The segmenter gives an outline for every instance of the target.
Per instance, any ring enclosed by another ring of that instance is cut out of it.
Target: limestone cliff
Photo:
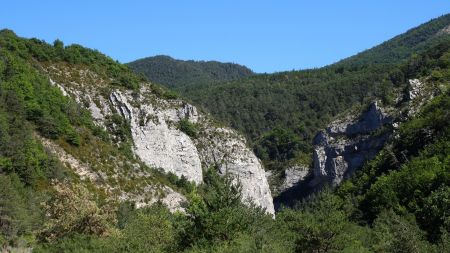
[[[242,185],[242,191],[245,201],[251,201],[257,205],[265,208],[270,213],[274,212],[273,202],[268,182],[263,168],[259,160],[247,145],[244,138],[231,129],[219,127],[214,127],[212,122],[202,116],[201,121],[202,127],[200,136],[195,142],[197,146],[201,160],[207,166],[213,166],[218,168],[220,174],[229,173],[236,176]]]
[[[314,157],[313,178],[309,185],[315,187],[324,183],[329,183],[332,185],[338,185],[346,176],[350,175],[367,161],[373,158],[384,146],[387,140],[391,137],[399,123],[408,119],[417,113],[424,104],[439,93],[439,88],[426,80],[412,79],[408,81],[404,90],[399,90],[395,104],[390,107],[381,107],[378,102],[371,103],[367,109],[357,117],[353,116],[353,112],[330,123],[327,128],[319,132],[314,139]]]
[[[229,173],[235,176],[243,186],[243,196],[246,201],[251,202],[266,209],[268,213],[274,213],[274,209],[270,190],[263,167],[255,155],[247,146],[245,139],[233,130],[219,126],[206,115],[199,113],[195,107],[181,100],[172,98],[168,99],[162,98],[154,90],[151,84],[143,83],[139,90],[129,90],[109,85],[107,80],[103,80],[88,71],[81,69],[69,69],[59,66],[51,66],[46,69],[52,79],[52,83],[61,89],[65,95],[70,96],[90,110],[97,125],[101,126],[113,134],[117,123],[111,123],[110,119],[119,116],[126,121],[129,128],[132,141],[132,149],[135,156],[147,165],[185,178],[198,184],[202,182],[202,174],[204,169],[211,167],[217,168],[221,174]],[[186,120],[196,127],[198,133],[194,136],[190,136],[179,129],[180,120]]]
[[[314,158],[313,179],[309,185],[313,187],[325,183],[329,183],[333,185],[339,184],[347,175],[351,175],[354,171],[362,166],[367,161],[373,158],[382,149],[386,142],[393,134],[399,122],[404,121],[412,116],[428,101],[439,93],[439,88],[426,80],[412,79],[408,81],[404,90],[399,91],[394,105],[389,108],[380,106],[378,102],[371,103],[367,109],[356,118],[350,113],[330,123],[327,128],[318,133],[314,139]]]
[[[326,182],[335,185],[340,183],[346,175],[353,173],[356,169],[362,166],[364,162],[374,157],[383,146],[390,134],[390,128],[383,131],[382,127],[388,127],[392,123],[393,118],[385,113],[382,108],[379,107],[377,102],[373,102],[363,114],[358,118],[354,119],[349,117],[332,122],[326,129],[318,133],[314,140],[314,170],[313,168],[314,179],[311,183],[312,186]],[[377,129],[380,132],[374,133]]]
[[[163,169],[168,172],[172,172],[178,176],[184,176],[189,180],[198,183],[202,182],[202,170],[200,158],[195,145],[189,136],[174,127],[179,120],[186,117],[193,122],[197,121],[196,109],[179,101],[174,101],[170,102],[155,98],[156,106],[145,102],[145,98],[151,96],[151,91],[143,87],[133,99],[130,91],[121,91],[117,90],[111,92],[109,99],[114,109],[118,110],[125,119],[129,122],[134,146],[133,148],[136,155],[149,166]],[[186,113],[190,108],[192,113]],[[129,104],[134,103],[136,107]]]
[[[424,104],[440,92],[440,88],[435,86],[425,78],[421,79],[411,79],[402,87],[398,88],[395,100],[390,106],[381,106],[380,102],[374,101],[364,110],[353,109],[353,111],[345,112],[335,120],[329,123],[326,128],[318,132],[313,141],[314,146],[313,155],[313,165],[310,169],[304,168],[299,170],[294,167],[290,167],[285,170],[285,176],[279,189],[280,193],[274,201],[277,208],[283,205],[294,205],[297,200],[301,199],[318,190],[326,184],[334,186],[338,185],[347,177],[363,166],[365,162],[375,157],[391,138],[396,138],[396,129],[400,122],[406,121],[417,113]]]

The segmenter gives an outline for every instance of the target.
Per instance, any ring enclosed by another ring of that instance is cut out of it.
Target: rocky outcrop
[[[294,206],[300,200],[307,197],[321,189],[326,184],[334,186],[340,184],[344,179],[363,166],[365,162],[375,157],[385,145],[389,138],[398,138],[396,132],[400,123],[405,121],[417,114],[424,105],[440,92],[440,88],[428,82],[424,79],[410,79],[406,85],[397,89],[394,102],[396,106],[383,108],[376,102],[371,103],[364,112],[350,112],[329,124],[327,128],[319,132],[314,138],[313,167],[308,174],[296,183],[277,194],[274,200],[275,205],[277,209],[283,206]]]
[[[271,193],[264,169],[259,160],[247,145],[245,139],[234,131],[227,128],[216,128],[212,127],[212,123],[206,120],[200,136],[196,141],[200,156],[205,166],[209,167],[213,166],[217,168],[220,174],[230,173],[236,177],[242,185],[242,193],[245,201],[253,203],[266,209],[267,212],[274,214],[274,208]]]
[[[131,95],[117,90],[111,93],[110,100],[112,104],[130,124],[134,147],[134,153],[148,165],[152,167],[161,168],[167,172],[171,172],[180,177],[184,176],[189,180],[198,183],[202,182],[202,168],[200,158],[196,147],[190,137],[176,128],[175,124],[182,118],[186,117],[193,122],[197,121],[194,111],[191,106],[181,105],[177,108],[174,104],[170,105],[164,101],[158,101],[162,108],[156,108],[151,104],[145,103],[145,96],[141,95],[150,92],[143,88],[137,97],[135,96],[133,103],[140,106],[132,106],[128,101],[133,98]]]
[[[262,165],[255,155],[246,145],[245,139],[230,129],[217,127],[207,118],[199,115],[195,107],[179,100],[165,101],[154,96],[148,88],[142,88],[137,96],[133,96],[129,93],[116,91],[111,94],[111,101],[124,117],[130,121],[135,154],[150,166],[160,168],[167,172],[171,172],[179,176],[183,176],[197,183],[201,183],[203,169],[213,166],[217,168],[221,174],[229,173],[235,176],[242,185],[242,194],[246,200],[264,208],[270,213],[274,212],[270,190]],[[197,126],[199,132],[195,138],[189,136],[177,128],[178,123],[181,119],[186,119]],[[146,103],[150,97],[154,103]],[[140,106],[132,106],[130,100],[134,99],[132,103]]]
[[[295,165],[296,166],[288,167],[284,172],[284,179],[282,183],[278,189],[279,192],[283,192],[288,189],[293,187],[299,183],[300,181],[304,180],[306,176],[308,176],[309,172],[309,168],[305,166]]]
[[[409,86],[407,94],[407,98],[408,100],[412,100],[417,97],[422,93],[423,93],[424,86],[420,80],[416,79],[410,79],[409,82]]]
[[[407,118],[411,118],[419,112],[421,107],[423,106],[434,97],[438,95],[441,91],[439,88],[424,82],[423,80],[415,79],[408,80],[408,84],[406,92],[406,97],[405,101],[403,101],[406,106],[406,117],[401,120],[406,120]]]
[[[385,143],[398,126],[399,122],[405,121],[415,115],[425,103],[441,92],[438,88],[419,79],[409,79],[405,90],[400,91],[397,97],[395,108],[391,108],[389,113],[376,102],[371,103],[366,111],[357,118],[348,115],[329,124],[329,127],[318,133],[314,139],[314,149],[313,160],[314,158],[313,180],[308,184],[313,187],[325,183],[329,183],[333,185],[339,184],[346,176],[351,174],[368,160],[372,159],[383,147]]]
[[[242,185],[242,194],[246,200],[264,208],[270,213],[274,212],[270,190],[262,165],[255,155],[246,145],[245,139],[230,129],[217,127],[205,117],[199,116],[195,107],[178,100],[169,102],[155,97],[148,88],[144,88],[134,98],[129,94],[118,91],[111,93],[111,101],[124,117],[130,121],[135,154],[150,166],[160,168],[167,172],[171,172],[179,176],[183,176],[199,184],[202,180],[202,169],[213,166],[217,168],[221,174],[229,173],[235,176]],[[198,124],[199,132],[196,138],[191,137],[178,129],[177,124],[181,119],[186,119],[194,124]],[[150,104],[144,102],[151,96],[154,103]],[[132,103],[140,106],[132,106],[129,100],[134,99]]]
[[[333,185],[337,185],[348,175],[353,173],[356,169],[361,167],[364,162],[374,157],[384,145],[390,134],[390,129],[387,128],[383,129],[384,126],[390,126],[393,120],[391,116],[389,116],[379,107],[377,102],[373,102],[368,108],[359,118],[355,119],[348,117],[331,123],[328,128],[318,133],[314,140],[314,168],[313,170],[314,178],[309,185],[314,186],[325,183],[329,183]]]
[[[201,183],[203,170],[210,167],[218,168],[220,174],[231,173],[242,185],[242,193],[245,201],[253,203],[266,209],[267,212],[273,214],[274,210],[270,189],[261,163],[248,146],[244,138],[231,129],[220,127],[205,115],[199,114],[194,106],[177,99],[163,99],[153,92],[150,84],[142,84],[142,88],[138,91],[133,91],[120,88],[113,88],[100,79],[97,83],[91,83],[97,79],[85,77],[86,83],[77,83],[73,81],[68,84],[52,82],[68,95],[73,97],[90,111],[99,126],[105,127],[107,118],[114,114],[120,114],[129,125],[133,144],[133,152],[138,158],[150,167],[161,169],[166,172],[171,172],[180,177],[183,176],[187,179],[196,183]],[[189,136],[178,128],[180,120],[187,120],[197,127],[198,133],[195,137]],[[70,80],[70,72],[75,70],[59,70],[56,66],[52,66],[47,69],[51,75],[64,75],[64,80]],[[74,76],[92,76],[84,72]]]
[[[450,25],[445,27],[444,28],[439,31],[438,31],[437,35],[439,36],[442,35],[447,35],[445,34],[449,35],[450,33]]]

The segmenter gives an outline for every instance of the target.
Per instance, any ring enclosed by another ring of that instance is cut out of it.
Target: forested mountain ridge
[[[394,64],[400,61],[407,59],[412,55],[429,48],[430,44],[445,38],[438,38],[442,35],[449,34],[450,18],[450,14],[448,14],[432,20],[424,24],[409,30],[403,34],[397,36],[379,45],[343,60],[339,61],[336,65],[354,65],[354,66],[362,64]]]
[[[169,91],[136,75],[127,67],[96,51],[77,45],[66,46],[58,39],[51,45],[41,40],[20,38],[9,30],[0,30],[0,243],[3,251],[50,252],[351,252],[447,252],[450,247],[450,145],[450,41],[444,32],[448,15],[430,22],[433,32],[423,38],[420,48],[412,48],[410,54],[394,63],[352,64],[340,68],[333,65],[323,69],[255,76],[206,88],[219,93],[214,98],[230,107],[225,98],[241,103],[231,108],[237,117],[261,113],[262,100],[272,106],[281,106],[286,102],[287,115],[275,110],[263,117],[273,128],[248,122],[248,129],[263,129],[262,134],[254,131],[253,147],[271,170],[282,173],[288,165],[312,166],[312,152],[318,153],[319,166],[316,175],[329,180],[337,188],[328,188],[326,183],[289,208],[280,208],[276,215],[269,214],[272,206],[265,170],[242,136],[218,123]],[[321,162],[367,151],[359,145],[346,145],[347,138],[372,145],[371,138],[384,140],[376,152],[348,177],[339,174],[339,170],[322,169]],[[333,152],[320,156],[322,147],[336,144]],[[253,98],[248,104],[239,99]],[[303,113],[311,117],[298,119]],[[316,135],[314,146],[309,141]],[[229,87],[238,87],[236,93]]]
[[[266,168],[280,174],[288,167],[300,165],[312,167],[312,140],[316,133],[343,112],[353,107],[364,107],[375,99],[381,99],[382,103],[388,104],[393,103],[394,95],[400,84],[407,83],[409,67],[403,64],[412,58],[421,61],[417,55],[436,45],[450,40],[448,29],[450,22],[450,13],[426,23],[373,48],[323,68],[297,71],[282,72],[273,74],[260,74],[233,81],[210,84],[204,83],[177,90],[180,94],[206,110],[218,119],[245,134],[249,140],[259,158],[264,161]]]
[[[149,57],[141,59],[128,63],[127,65],[136,72],[141,74],[148,78],[151,81],[165,86],[174,89],[188,88],[194,85],[207,84],[211,84],[222,81],[230,81],[250,76],[254,74],[251,70],[244,66],[232,63],[223,63],[215,61],[187,61],[177,60],[168,56],[160,55],[159,56]]]

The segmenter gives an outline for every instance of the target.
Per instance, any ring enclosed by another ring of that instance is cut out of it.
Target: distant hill
[[[215,61],[190,61],[177,60],[168,56],[160,55],[159,56],[149,57],[141,59],[128,63],[128,66],[136,72],[144,75],[151,81],[158,83],[170,88],[188,87],[192,85],[205,84],[209,84],[222,81],[230,81],[254,75],[253,71],[244,66],[232,63],[223,63]]]

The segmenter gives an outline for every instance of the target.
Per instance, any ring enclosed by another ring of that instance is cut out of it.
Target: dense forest
[[[94,124],[90,113],[51,84],[42,66],[52,63],[86,67],[111,81],[110,85],[136,90],[144,79],[136,75],[127,67],[96,51],[77,45],[65,46],[59,39],[51,45],[41,40],[19,38],[10,30],[0,30],[0,244],[5,251],[10,249],[39,252],[357,252],[450,252],[450,85],[450,42],[447,35],[436,36],[439,30],[450,23],[450,15],[432,21],[372,50],[322,69],[280,73],[272,75],[258,75],[237,81],[203,86],[190,95],[188,91],[182,93],[201,104],[219,118],[251,136],[256,152],[268,163],[274,161],[285,163],[297,160],[307,163],[311,147],[310,140],[318,129],[354,104],[362,104],[374,97],[382,99],[384,103],[392,103],[392,92],[411,78],[425,78],[441,91],[412,118],[400,124],[396,134],[379,154],[351,178],[335,189],[325,189],[300,202],[293,208],[283,208],[273,217],[257,207],[243,204],[240,186],[231,175],[219,176],[214,169],[205,170],[203,184],[196,186],[173,175],[165,175],[149,167],[152,182],[167,185],[182,192],[187,198],[183,212],[172,213],[161,203],[137,209],[135,203],[115,201],[91,185],[83,184],[72,170],[42,146],[41,136],[47,138],[75,152],[83,153],[87,158],[113,156],[140,164],[132,154],[127,123],[117,119],[110,119],[122,139],[117,142],[107,132]],[[154,84],[153,91],[163,99],[172,99],[174,94]],[[189,133],[192,126],[181,122],[179,126]],[[394,54],[400,47],[402,53]]]
[[[168,56],[155,56],[137,60],[127,64],[130,68],[146,77],[151,81],[173,89],[186,88],[202,84],[206,85],[223,81],[231,81],[250,76],[254,74],[251,70],[244,66],[231,63],[223,63],[215,61],[188,61],[176,60]]]
[[[326,189],[309,197],[292,208],[281,209],[274,219],[258,208],[242,205],[239,185],[232,184],[230,176],[219,177],[214,170],[209,170],[204,177],[204,184],[191,189],[185,214],[172,214],[163,206],[157,205],[136,210],[132,204],[121,204],[116,211],[115,222],[111,222],[108,234],[104,234],[80,228],[37,246],[36,252],[84,251],[107,252],[278,252],[449,252],[450,232],[448,208],[450,201],[450,110],[450,44],[446,42],[430,49],[404,63],[406,72],[401,72],[402,78],[430,75],[429,81],[440,87],[442,93],[427,103],[415,117],[399,125],[398,136],[392,139],[374,160],[365,165],[355,176],[334,190]]]
[[[411,75],[403,64],[411,57],[419,60],[418,54],[439,43],[450,39],[450,34],[439,32],[450,24],[450,15],[445,15],[422,25],[366,51],[323,68],[270,74],[260,74],[237,80],[219,83],[215,82],[206,83],[202,82],[187,86],[170,84],[166,87],[175,87],[175,91],[205,109],[218,119],[245,134],[250,141],[257,155],[265,162],[266,168],[280,172],[288,166],[299,163],[309,166],[311,162],[312,140],[319,129],[323,128],[332,120],[351,107],[363,107],[376,98],[388,105],[394,102],[393,92],[404,84]],[[140,68],[136,70],[145,75],[152,71],[150,66],[145,70]]]

